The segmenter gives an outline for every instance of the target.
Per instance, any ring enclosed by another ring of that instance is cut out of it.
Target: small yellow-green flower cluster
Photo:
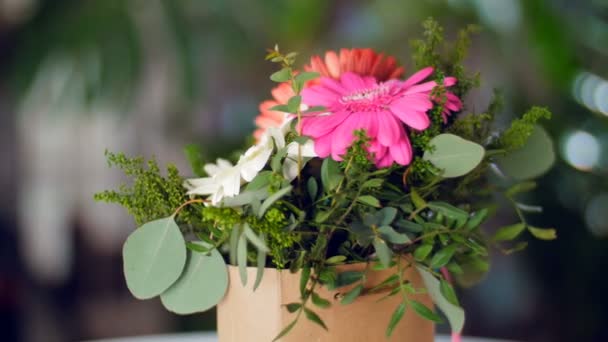
[[[274,262],[278,268],[284,268],[286,263],[288,260],[288,252],[293,245],[299,240],[299,235],[295,233],[285,230],[289,222],[283,210],[277,207],[269,209],[261,219],[256,216],[251,216],[247,217],[247,221],[254,230],[255,231],[264,233],[267,238],[267,244]]]

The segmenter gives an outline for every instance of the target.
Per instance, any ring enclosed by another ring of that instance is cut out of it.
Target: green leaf
[[[397,209],[396,209],[392,207],[385,207],[378,211],[378,215],[380,215],[381,219],[379,224],[382,225],[390,225],[394,220],[397,214]]]
[[[193,242],[186,242],[186,246],[188,250],[199,253],[208,253],[209,251],[209,249],[201,244]]]
[[[264,171],[259,172],[257,176],[250,182],[246,185],[245,190],[246,191],[251,191],[251,192],[262,189],[262,188],[267,187],[270,183],[271,178],[273,174],[273,172],[268,170],[264,170]]]
[[[330,265],[342,263],[347,259],[346,256],[341,255],[337,255],[331,257],[326,260],[325,259],[325,263]]]
[[[289,110],[290,113],[297,113],[300,107],[301,101],[301,96],[297,95],[292,97],[288,100],[287,106]]]
[[[139,299],[147,299],[159,295],[172,285],[180,276],[186,262],[186,252],[185,241],[179,228],[172,217],[169,217],[149,222],[136,229],[127,239],[123,247],[123,265],[127,285],[132,294]]]
[[[391,243],[396,244],[403,244],[411,242],[410,238],[405,234],[399,233],[394,230],[391,226],[385,225],[380,227],[377,230],[380,234],[383,239]]]
[[[538,239],[545,240],[553,240],[557,238],[556,230],[551,228],[539,228],[531,226],[527,226],[528,230],[532,235]]]
[[[438,323],[442,323],[442,321],[441,317],[434,312],[425,305],[415,300],[410,300],[410,304],[411,306],[417,314],[424,318]]]
[[[373,245],[377,255],[381,263],[386,266],[389,265],[392,259],[392,252],[388,246],[387,245],[385,241],[377,237],[373,239]]]
[[[400,303],[391,316],[386,332],[386,336],[389,337],[391,336],[396,326],[400,321],[405,313],[406,307],[405,303],[401,302],[403,303]]]
[[[194,174],[199,177],[203,177],[207,174],[204,170],[204,165],[203,154],[200,146],[195,144],[189,144],[184,148],[184,152]]]
[[[417,223],[403,219],[399,220],[398,220],[393,224],[397,227],[412,233],[419,233],[423,231],[424,227],[421,225]]]
[[[423,244],[416,248],[413,255],[416,260],[421,262],[425,260],[431,252],[433,248],[433,244]]]
[[[459,306],[459,302],[456,294],[454,289],[451,284],[449,284],[446,280],[442,279],[440,281],[440,290],[443,296],[451,303],[457,306]]]
[[[487,208],[483,208],[483,209],[477,211],[470,216],[465,226],[467,230],[472,230],[476,228],[484,221],[488,214],[488,210]]]
[[[263,250],[259,249],[258,248],[257,261],[257,268],[256,277],[253,288],[254,291],[258,288],[262,280],[265,268],[267,255],[267,252]],[[265,237],[263,233],[261,233],[259,238],[261,241],[262,245],[266,245],[265,241]]]
[[[445,178],[450,178],[463,176],[477,167],[484,157],[485,151],[482,146],[452,134],[441,134],[434,137],[429,143],[434,148],[424,152],[423,159],[429,161],[435,166],[444,172],[440,175]]]
[[[293,313],[297,311],[301,308],[301,303],[288,303],[290,304],[286,304],[285,306],[289,313]]]
[[[460,333],[464,325],[465,317],[464,311],[462,308],[451,303],[442,295],[440,288],[440,282],[430,273],[424,268],[418,265],[417,268],[428,292],[435,305],[442,311],[449,321],[452,331],[455,332]]]
[[[363,183],[362,188],[362,189],[377,188],[378,188],[383,185],[384,179],[378,178],[373,178],[375,179],[370,179]]]
[[[228,286],[228,275],[226,266],[224,260],[217,249],[212,249],[209,254],[189,253],[187,262],[184,271],[178,280],[168,289],[161,296],[161,301],[164,307],[168,310],[182,315],[205,311],[213,307],[219,303],[224,296]],[[211,249],[213,247],[206,244],[205,248]]]
[[[229,247],[229,260],[231,265],[236,265],[237,263],[237,256],[236,254],[238,249],[238,245],[239,237],[241,232],[240,227],[240,225],[235,225],[232,229],[230,234]]]
[[[277,341],[291,331],[297,322],[297,318],[296,318],[285,327],[273,340],[273,342]]]
[[[330,290],[353,284],[354,283],[361,280],[363,276],[363,272],[355,271],[347,271],[339,273],[338,272],[336,279],[335,286],[334,288],[330,288],[328,287]]]
[[[336,288],[337,288],[337,279],[338,277],[335,271],[335,269],[331,268],[324,268],[320,271],[319,275],[319,279],[321,284],[325,285],[328,289],[332,290]]]
[[[311,295],[311,299],[314,305],[315,305],[321,308],[327,308],[331,306],[331,304],[328,300],[321,297],[315,292],[314,291]]]
[[[311,113],[326,112],[327,110],[328,109],[324,106],[312,106],[302,113],[307,113],[305,114]]]
[[[314,177],[310,177],[307,182],[307,190],[310,197],[312,201],[315,201],[316,198],[318,193],[318,185],[316,180]]]
[[[283,159],[287,154],[288,151],[286,146],[282,148],[277,150],[275,154],[271,159],[271,168],[274,173],[277,173],[282,170],[282,161]]]
[[[339,163],[330,158],[326,158],[323,162],[321,169],[321,178],[325,192],[328,193],[337,187],[344,177],[339,167]]]
[[[237,261],[241,282],[244,287],[247,283],[247,240],[245,234],[241,232],[239,236],[238,242],[237,253]]]
[[[304,267],[301,272],[300,281],[300,288],[299,286],[301,297],[304,298],[305,296],[308,282],[310,278],[311,272],[311,268],[309,267]]]
[[[307,318],[308,319],[313,322],[317,324],[327,331],[328,329],[324,322],[322,320],[316,313],[309,309],[305,307],[304,308],[304,312]]]
[[[268,248],[263,240],[262,234],[259,238],[251,228],[247,222],[246,221],[243,225],[243,232],[249,242],[251,242],[258,250],[262,252],[267,253],[269,252],[269,248]]]
[[[482,280],[487,273],[490,267],[487,257],[474,256],[469,256],[463,260],[459,260],[459,265],[461,270],[461,274],[453,273],[457,275],[457,280],[462,286],[469,287],[477,283]]]
[[[386,287],[388,287],[393,286],[399,282],[399,276],[396,274],[392,274],[380,283],[369,290],[370,294],[378,291]]]
[[[428,207],[435,211],[440,213],[459,222],[466,222],[469,216],[467,212],[448,203],[444,202],[435,201],[433,202],[428,202]]]
[[[446,265],[451,259],[458,248],[458,244],[452,244],[442,249],[435,253],[431,259],[430,264],[430,268],[439,268]]]
[[[493,241],[510,241],[518,237],[523,231],[527,226],[523,223],[519,223],[507,226],[499,228],[493,237]]]
[[[359,284],[351,290],[345,294],[341,301],[341,304],[346,305],[351,304],[361,293],[363,289],[363,285]]]
[[[314,219],[316,223],[322,223],[326,221],[330,216],[333,213],[330,211],[320,211],[315,215],[315,219]]]
[[[269,196],[262,204],[257,215],[261,218],[270,207],[277,201],[283,197],[291,192],[294,186],[288,185]]]
[[[534,129],[526,144],[521,148],[514,151],[497,160],[499,168],[507,175],[518,180],[525,180],[539,177],[550,169],[553,165],[555,161],[555,153],[552,141],[547,132],[542,127],[537,125]]]
[[[290,113],[290,109],[288,105],[282,104],[278,104],[280,105],[276,105],[269,108],[269,110],[274,111],[276,111],[286,113]]]
[[[505,196],[509,197],[510,198],[517,194],[525,192],[528,192],[535,189],[537,185],[537,183],[533,181],[527,181],[519,183],[518,183],[512,186],[505,191]]]
[[[378,199],[373,196],[369,195],[365,195],[357,197],[357,201],[364,204],[374,207],[379,208],[381,207],[380,202]]]
[[[414,188],[411,188],[410,195],[412,202],[416,208],[417,209],[419,210],[424,208],[428,205],[427,204],[425,201],[418,193]]]
[[[318,78],[320,75],[319,73],[315,72],[300,72],[299,74],[295,76],[295,80],[301,82],[307,82],[314,79]]]
[[[271,80],[278,83],[289,81],[291,77],[291,72],[289,68],[284,68],[272,74],[270,77]]]

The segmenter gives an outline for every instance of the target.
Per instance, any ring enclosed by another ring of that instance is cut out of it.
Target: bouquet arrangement
[[[407,309],[438,323],[444,319],[433,309],[411,298],[414,293],[427,292],[457,334],[464,325],[464,314],[452,285],[454,280],[467,285],[479,279],[489,268],[488,249],[494,247],[508,254],[526,247],[526,243],[513,241],[526,231],[538,239],[555,239],[555,230],[535,227],[526,223],[526,214],[540,209],[517,201],[518,194],[535,188],[532,180],[550,168],[554,158],[550,138],[536,122],[550,117],[550,111],[536,106],[501,131],[492,124],[502,105],[498,92],[484,113],[472,113],[463,106],[463,97],[478,84],[478,76],[466,73],[462,65],[473,27],[462,30],[454,44],[444,43],[440,26],[432,20],[425,22],[424,39],[413,41],[413,72],[407,72],[394,58],[368,49],[344,49],[313,57],[299,70],[295,53],[282,53],[277,46],[266,57],[280,69],[269,77],[279,85],[272,90],[273,99],[261,103],[254,144],[236,159],[221,159],[205,165],[194,148],[186,149],[197,178],[184,179],[173,165],[163,177],[156,162],[108,153],[109,164],[117,165],[135,180],[131,185],[97,194],[97,199],[124,205],[141,226],[128,237],[123,250],[126,283],[135,297],[145,299],[159,296],[166,309],[182,314],[207,310],[222,300],[228,285],[226,263],[238,266],[242,283],[253,281],[256,288],[268,266],[300,273],[301,300],[285,305],[295,318],[276,338],[286,335],[301,316],[329,329],[315,311],[331,304],[317,293],[320,287],[334,288],[355,284],[339,301],[349,305],[365,292],[384,289],[385,296],[402,298],[385,327],[389,337]],[[481,228],[502,197],[516,212],[520,221],[490,233]],[[363,288],[367,270],[394,269],[390,276],[372,289]],[[416,288],[400,275],[406,268],[418,269],[426,288]],[[339,273],[337,265],[366,262],[366,271]],[[257,266],[256,279],[247,279],[247,266]]]

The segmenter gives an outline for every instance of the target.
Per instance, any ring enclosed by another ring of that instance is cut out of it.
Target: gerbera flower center
[[[384,82],[386,83],[381,83],[369,88],[359,89],[341,97],[338,102],[346,109],[352,112],[357,112],[378,111],[385,110],[387,106],[394,97],[395,87],[394,82]]]

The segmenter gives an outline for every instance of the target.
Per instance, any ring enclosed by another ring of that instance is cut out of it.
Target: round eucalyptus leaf
[[[540,176],[549,170],[555,162],[555,154],[552,141],[545,129],[540,126],[535,126],[535,129],[528,139],[527,143],[520,149],[514,151],[503,157],[498,160],[498,165],[502,172],[511,177],[517,180],[523,180],[535,178]]]
[[[149,222],[138,228],[128,238],[123,247],[123,265],[127,285],[132,294],[139,299],[147,299],[159,295],[172,285],[180,277],[186,261],[186,248],[182,233],[172,217]]]
[[[485,152],[484,148],[480,145],[452,134],[440,134],[431,139],[429,144],[434,147],[432,151],[425,151],[423,158],[429,161],[435,166],[444,172],[440,175],[445,178],[450,178],[463,176],[474,169],[483,159]]]
[[[228,275],[226,265],[220,254],[215,248],[208,254],[193,252],[189,252],[188,259],[185,269],[181,277],[168,289],[161,296],[161,301],[165,308],[178,314],[188,314],[205,311],[219,303],[224,296],[228,286]]]

